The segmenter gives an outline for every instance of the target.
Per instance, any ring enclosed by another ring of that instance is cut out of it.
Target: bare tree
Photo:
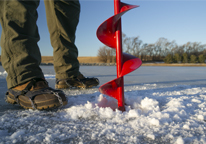
[[[98,56],[97,54],[98,57],[100,62],[108,63],[113,62],[115,62],[115,56],[116,54],[115,49],[112,49],[106,46],[102,46],[104,47],[100,47],[100,49],[98,51]]]
[[[106,63],[107,61],[108,48],[105,46],[101,47],[100,48],[98,51],[98,55],[97,55],[99,59],[100,62],[102,62]]]
[[[156,58],[156,60],[162,60],[162,59],[165,55],[165,51],[169,50],[166,48],[168,47],[170,43],[169,42],[166,38],[160,37],[162,38],[159,38],[155,44],[154,50],[155,54],[154,54]]]
[[[138,36],[136,37],[126,37],[123,42],[123,46],[127,54],[128,53],[138,57],[140,54],[140,50],[142,42],[141,39],[140,41]]]

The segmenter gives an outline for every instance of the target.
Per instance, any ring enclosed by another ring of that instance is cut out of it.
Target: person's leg
[[[11,88],[35,78],[45,78],[39,66],[41,61],[41,57],[39,49],[37,43],[39,39],[38,29],[36,25],[37,16],[37,12],[36,10],[40,2],[35,0],[33,1],[26,1],[10,0],[8,1],[0,1],[0,21],[2,26],[1,45],[2,50],[1,53],[1,57],[2,65],[8,74],[7,78],[7,82],[8,88]]]
[[[80,7],[79,1],[77,0],[44,0],[45,4],[47,20],[48,30],[49,28],[51,42],[54,52],[53,51],[54,61],[54,67],[56,74],[56,78],[58,79],[62,79],[74,77],[78,76],[79,72],[79,63],[77,58],[78,56],[78,52],[77,48],[74,43],[75,41],[75,34],[77,25],[79,21]]]
[[[99,83],[98,79],[94,78],[85,78],[79,71],[78,53],[77,47],[75,45],[75,34],[77,25],[79,21],[80,7],[79,1],[77,0],[53,0],[47,1],[45,0],[45,4],[47,17],[47,22],[50,34],[51,43],[54,49],[54,67],[56,74],[56,79],[57,79],[55,87],[59,89],[69,88],[74,87],[86,88],[98,85]]]
[[[0,1],[0,20],[2,27],[1,46],[2,50],[1,57],[2,64],[4,68],[8,74],[7,79],[8,91],[6,94],[6,99],[5,99],[8,103],[15,104],[17,103],[23,107],[27,109],[46,109],[67,104],[67,101],[65,95],[62,91],[55,90],[49,87],[48,88],[48,83],[44,80],[44,76],[41,69],[39,65],[41,61],[41,57],[39,49],[37,43],[39,41],[39,37],[38,30],[36,24],[37,16],[37,12],[36,10],[39,4],[38,0],[21,1],[17,0]]]

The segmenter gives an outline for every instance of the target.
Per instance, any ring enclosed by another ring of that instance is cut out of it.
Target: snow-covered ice
[[[68,104],[59,110],[47,111],[25,110],[19,106],[7,104],[4,100],[4,96],[6,91],[6,73],[0,66],[0,92],[1,96],[0,103],[0,144],[9,143],[47,143],[51,144],[62,143],[76,143],[80,144],[95,143],[113,143],[148,143],[153,144],[158,143],[187,144],[206,144],[206,67],[142,67],[125,77],[125,91],[126,111],[122,113],[121,111],[117,110],[117,101],[110,97],[103,95],[98,91],[98,87],[86,90],[68,90],[64,91],[68,99]],[[100,85],[110,80],[115,78],[115,67],[99,66],[83,66],[80,70],[87,76],[94,76],[100,79]],[[55,74],[52,66],[42,66],[45,76],[51,87],[54,87],[55,81]]]

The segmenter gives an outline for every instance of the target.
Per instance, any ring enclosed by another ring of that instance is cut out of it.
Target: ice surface
[[[125,91],[126,111],[122,113],[121,111],[117,110],[117,101],[110,97],[100,94],[97,87],[86,90],[68,90],[64,91],[68,99],[68,105],[58,110],[49,111],[25,110],[19,106],[7,104],[3,99],[6,91],[6,73],[0,66],[0,92],[1,96],[0,103],[0,143],[49,143],[53,144],[60,143],[77,143],[81,144],[90,143],[118,143],[152,143],[150,144],[159,143],[186,144],[206,144],[206,138],[206,67],[142,67],[125,77]],[[84,66],[80,69],[85,76],[99,77],[101,84],[115,78],[115,67],[97,66]],[[54,87],[55,81],[55,74],[52,66],[41,67],[50,86]]]

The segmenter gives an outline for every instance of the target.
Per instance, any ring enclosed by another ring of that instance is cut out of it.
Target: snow
[[[184,139],[183,141],[182,137],[178,137],[177,142],[176,140],[176,144],[184,144]]]
[[[90,143],[148,143],[152,144],[157,143],[186,144],[206,144],[206,80],[205,78],[206,68],[202,67],[189,67],[185,68],[177,67],[160,67],[156,68],[152,67],[142,67],[125,77],[125,90],[126,112],[117,111],[117,101],[110,97],[103,95],[98,91],[98,87],[85,90],[81,89],[67,90],[64,91],[68,99],[68,105],[58,110],[47,111],[29,110],[25,110],[19,106],[15,106],[5,103],[3,99],[0,99],[0,143],[52,143],[77,143],[81,144]],[[100,78],[101,85],[115,77],[115,67],[85,67],[80,69],[89,76],[94,76]],[[55,76],[53,70],[48,66],[43,68],[47,80],[53,87],[55,82]],[[0,68],[0,92],[3,97],[6,90],[6,72]],[[166,73],[169,68],[170,72]]]

